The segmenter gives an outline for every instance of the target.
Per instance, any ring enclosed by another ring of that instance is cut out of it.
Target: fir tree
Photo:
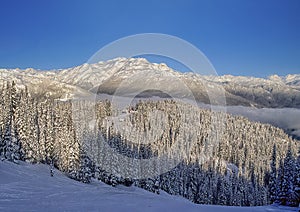
[[[273,149],[273,151],[271,161],[271,168],[269,181],[269,185],[270,199],[272,203],[276,201],[278,199],[277,186],[277,176],[276,159],[277,155],[276,150],[276,144],[274,144]]]
[[[77,178],[80,181],[84,183],[90,183],[91,181],[92,174],[91,171],[91,166],[92,166],[91,162],[89,158],[84,152],[83,150],[80,150],[80,165]]]
[[[4,152],[6,144],[5,143],[3,138],[2,127],[1,125],[0,128],[0,157],[4,158],[5,157],[5,153]]]
[[[294,199],[293,203],[294,201],[294,206],[299,206],[300,208],[300,147],[299,147],[297,159],[295,163],[295,168],[294,185],[294,198],[292,199]]]
[[[289,205],[291,204],[293,200],[292,198],[293,192],[293,188],[294,170],[294,159],[291,148],[291,144],[290,143],[287,151],[286,156],[284,160],[283,168],[284,170],[282,182],[281,193],[280,198],[281,204],[285,205]]]

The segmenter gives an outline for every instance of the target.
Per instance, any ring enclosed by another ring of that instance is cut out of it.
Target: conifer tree
[[[92,174],[91,172],[91,168],[92,164],[89,158],[84,152],[81,148],[80,153],[80,165],[77,178],[80,181],[84,183],[90,183],[91,181]]]
[[[4,151],[5,145],[3,137],[2,128],[2,126],[0,126],[0,158],[4,158],[4,154],[5,156]]]
[[[276,150],[276,144],[274,144],[273,149],[273,151],[271,161],[271,168],[270,172],[269,185],[270,199],[272,203],[276,201],[278,197],[277,188],[277,176],[276,159],[277,155]]]
[[[293,189],[294,171],[294,159],[293,154],[291,149],[291,145],[289,142],[289,145],[284,161],[283,167],[284,171],[282,181],[281,193],[280,198],[281,204],[286,205],[290,205],[292,201]]]
[[[297,159],[295,163],[295,168],[294,185],[294,206],[299,206],[300,208],[300,147],[299,147]]]

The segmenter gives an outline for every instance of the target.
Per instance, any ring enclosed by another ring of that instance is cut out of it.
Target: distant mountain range
[[[37,95],[63,99],[67,98],[91,95],[95,93],[100,93],[122,95],[134,94],[138,93],[137,97],[147,97],[152,96],[184,98],[194,98],[198,101],[207,104],[224,104],[219,102],[211,101],[210,96],[217,91],[217,95],[222,95],[221,91],[217,88],[223,87],[226,98],[226,105],[240,105],[260,108],[264,107],[269,108],[300,108],[300,74],[295,75],[279,76],[275,75],[271,76],[267,79],[250,77],[225,75],[223,76],[205,76],[192,73],[183,73],[175,71],[164,64],[151,63],[142,58],[117,58],[105,62],[101,62],[94,64],[84,64],[76,67],[60,70],[45,71],[32,69],[0,69],[0,83],[4,83],[8,81],[15,81],[18,86],[23,87],[26,85],[31,91]]]

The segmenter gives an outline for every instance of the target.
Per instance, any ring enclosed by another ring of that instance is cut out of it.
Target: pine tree
[[[0,127],[0,158],[4,158],[5,152],[4,154],[5,145],[6,145],[3,138],[2,127],[1,125]]]
[[[300,147],[299,147],[297,159],[295,163],[295,168],[294,185],[294,206],[298,206],[297,205],[300,207]]]
[[[226,180],[223,177],[219,176],[218,181],[217,190],[218,188],[217,197],[218,201],[217,202],[218,205],[227,205],[227,198],[226,191],[227,187],[226,189],[225,184]]]
[[[270,174],[269,185],[270,199],[272,203],[276,201],[278,197],[277,188],[277,176],[276,159],[277,155],[276,150],[276,144],[274,144],[273,149],[273,151],[271,161],[271,169]]]
[[[80,156],[79,143],[76,137],[75,131],[73,129],[73,137],[72,141],[73,141],[69,146],[69,163],[68,174],[71,178],[76,179],[79,170],[80,162]]]
[[[91,171],[91,166],[92,166],[91,162],[89,158],[84,152],[81,148],[80,153],[80,165],[77,178],[80,181],[84,183],[90,183],[91,181],[92,174]]]
[[[29,141],[28,136],[28,119],[27,121],[29,110],[28,112],[29,98],[27,88],[25,88],[25,91],[21,90],[19,96],[18,106],[15,115],[15,124],[18,131],[18,136],[20,141],[21,147],[20,154],[20,158],[21,160],[25,160],[26,158],[26,152],[28,149],[28,145]]]
[[[237,175],[237,173],[233,173],[230,179],[231,179],[232,185],[231,190],[232,188],[232,200],[231,205],[238,206],[242,205],[241,204],[240,202],[241,202],[242,195],[241,195],[239,187],[239,179]]]
[[[281,159],[279,163],[279,166],[277,172],[277,192],[276,192],[278,195],[278,203],[281,203],[281,199],[284,195],[282,191],[283,185],[284,171],[284,167],[282,159]]]
[[[292,198],[293,192],[293,188],[294,170],[294,159],[291,148],[291,144],[289,142],[289,146],[287,151],[286,156],[284,160],[283,168],[284,170],[282,182],[281,193],[280,198],[281,204],[285,205],[289,205],[291,204],[293,200]]]
[[[8,83],[7,87],[8,91],[7,92],[8,95],[6,97],[8,101],[8,115],[6,124],[5,128],[5,132],[3,142],[4,143],[3,152],[5,156],[5,158],[11,161],[15,162],[20,159],[21,148],[21,144],[19,138],[18,133],[15,122],[15,117],[16,109],[18,104],[17,99],[17,94],[16,87],[14,82],[14,80],[10,86]]]
[[[21,154],[21,145],[20,141],[18,137],[18,134],[15,128],[13,128],[13,132],[12,130],[10,141],[7,146],[7,151],[6,153],[7,159],[16,163],[17,163],[18,160],[20,160]]]
[[[47,111],[45,117],[45,121],[47,125],[46,128],[47,128],[45,133],[47,136],[47,138],[45,140],[45,145],[46,163],[48,164],[53,163],[54,157],[54,146],[55,132],[54,125],[55,127],[54,118],[54,112],[52,108],[53,106],[53,102],[51,101],[49,101],[46,111]]]

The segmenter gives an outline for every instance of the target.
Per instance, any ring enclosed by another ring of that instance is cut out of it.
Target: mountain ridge
[[[189,72],[183,73],[176,71],[164,64],[151,63],[143,58],[116,58],[108,61],[91,64],[85,63],[81,65],[66,69],[42,71],[30,68],[26,69],[0,69],[0,83],[4,84],[7,81],[15,81],[17,85],[22,87],[27,86],[33,90],[42,83],[45,95],[57,98],[69,98],[100,93],[114,94],[117,90],[121,90],[125,93],[132,90],[132,86],[138,91],[142,91],[145,87],[145,80],[149,85],[155,83],[159,90],[163,90],[170,92],[171,96],[178,98],[194,98],[198,101],[208,104],[217,104],[211,101],[208,92],[213,92],[218,87],[223,87],[226,98],[226,105],[240,105],[260,108],[264,107],[269,108],[281,108],[285,107],[296,108],[300,108],[300,75],[295,74],[283,76],[273,75],[266,78],[227,75],[219,76],[213,76],[201,75]],[[136,82],[129,82],[129,78],[134,78]],[[51,89],[47,88],[46,84],[50,85]],[[137,76],[140,75],[140,80]]]

